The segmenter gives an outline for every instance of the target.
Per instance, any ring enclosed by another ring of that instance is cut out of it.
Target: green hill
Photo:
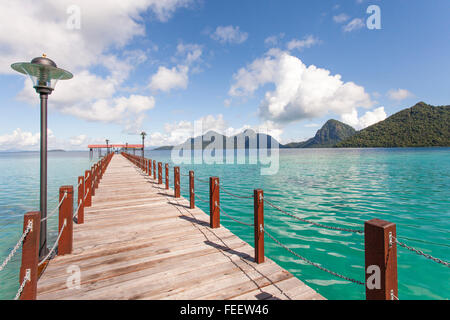
[[[337,147],[415,147],[442,146],[450,146],[450,106],[433,106],[420,102],[412,107],[401,111],[391,116],[385,120],[377,123],[362,130],[351,137],[337,144]]]
[[[320,130],[318,130],[315,136],[307,141],[290,143],[283,146],[285,148],[322,148],[333,147],[339,142],[349,137],[353,136],[357,132],[354,128],[337,120],[331,119],[326,122]]]

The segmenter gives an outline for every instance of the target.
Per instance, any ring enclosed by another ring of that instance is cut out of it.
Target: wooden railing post
[[[162,163],[160,162],[158,162],[158,184],[162,184],[163,183],[162,180]]]
[[[175,198],[179,198],[180,196],[180,168],[178,167],[174,167],[174,196]]]
[[[64,228],[58,242],[58,255],[63,255],[72,253],[73,233],[73,186],[61,186],[59,193],[59,202],[63,199],[65,193],[67,193],[66,197],[62,203],[59,209],[59,224],[58,233]]]
[[[91,196],[92,192],[91,188],[92,184],[92,175],[90,170],[86,170],[85,173],[85,197],[86,197],[84,206],[86,207],[90,207],[92,204]]]
[[[91,198],[93,196],[95,196],[95,184],[96,180],[95,169],[95,165],[91,168],[91,172],[90,175],[92,178],[92,179],[90,187],[91,191],[90,189]]]
[[[194,209],[195,207],[195,198],[194,181],[194,171],[189,171],[189,182],[190,200],[190,209]]]
[[[213,228],[219,228],[220,226],[220,199],[219,178],[217,177],[210,177],[209,183],[210,191],[210,227]]]
[[[259,189],[255,189],[254,192],[254,238],[255,258],[255,262],[259,264],[264,262],[264,230],[263,232],[264,224],[264,200],[263,190]]]
[[[84,202],[85,204],[84,197],[84,178],[83,176],[79,176],[78,179],[78,203],[77,207],[79,206],[77,217],[77,224],[83,224],[84,222]]]
[[[165,167],[165,189],[168,190],[169,188],[169,166],[166,162]]]
[[[24,220],[23,231],[25,232],[30,222],[32,225],[31,229],[26,236],[22,245],[22,257],[19,280],[19,285],[23,282],[25,277],[28,277],[19,300],[35,300],[37,295],[38,268],[39,258],[39,246],[40,224],[41,217],[40,212],[29,212],[24,215]]]
[[[149,159],[147,164],[148,168],[148,175],[151,176],[152,176],[152,161],[153,160]]]
[[[397,270],[397,256],[396,235],[396,224],[378,219],[374,219],[365,222],[364,228],[365,246],[365,270],[366,300],[394,300],[398,295]]]
[[[153,179],[156,180],[156,160],[153,160]]]
[[[148,160],[146,159],[142,160],[144,161],[143,163],[145,174],[148,175]]]

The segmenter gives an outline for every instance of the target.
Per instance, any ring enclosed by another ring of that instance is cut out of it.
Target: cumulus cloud
[[[381,121],[385,120],[387,116],[385,112],[384,107],[380,107],[371,111],[367,111],[362,117],[358,117],[358,113],[356,109],[352,110],[350,113],[341,115],[341,120],[346,123],[352,126],[358,130],[365,128],[374,124]]]
[[[294,49],[302,51],[304,48],[308,48],[312,47],[312,46],[320,43],[319,39],[311,35],[307,35],[304,39],[300,40],[298,39],[294,39],[287,43],[287,49],[290,50],[294,50]]]
[[[414,97],[414,94],[405,89],[397,89],[395,90],[393,89],[388,91],[387,95],[389,99],[397,101],[401,101],[406,99],[409,98]]]
[[[158,69],[157,73],[152,76],[149,86],[151,90],[156,91],[170,92],[172,89],[178,89],[176,88],[186,89],[188,84],[188,74],[189,68],[186,66],[177,66],[170,69],[162,66]]]
[[[264,41],[265,44],[269,46],[277,46],[281,39],[282,39],[286,36],[285,35],[284,33],[281,33],[277,35],[274,35],[267,37]]]
[[[239,26],[234,26],[230,25],[228,26],[218,26],[213,34],[211,34],[211,38],[214,40],[218,41],[223,44],[227,43],[236,44],[240,44],[246,41],[248,37],[248,33],[246,32],[240,31],[240,30]]]
[[[145,52],[138,50],[123,50],[134,37],[145,36],[145,27],[142,15],[147,12],[152,12],[157,19],[162,22],[167,21],[177,9],[189,5],[192,0],[151,0],[127,1],[102,1],[78,0],[75,5],[80,9],[80,29],[67,28],[72,12],[68,13],[67,9],[75,4],[71,0],[45,0],[32,2],[25,0],[3,0],[0,18],[2,22],[2,31],[0,35],[0,74],[11,74],[15,72],[8,66],[18,60],[26,61],[45,53],[61,67],[69,70],[75,74],[72,80],[60,82],[52,96],[50,107],[61,112],[76,115],[84,119],[88,118],[93,121],[115,121],[122,117],[121,124],[128,128],[139,126],[139,119],[143,119],[143,114],[136,115],[130,108],[117,107],[116,99],[120,96],[124,82],[135,67],[147,59]],[[24,88],[18,97],[36,104],[36,95],[29,80],[24,80]],[[92,72],[92,68],[105,68],[108,74],[100,76]],[[116,115],[115,120],[111,120],[110,114]],[[103,114],[97,112],[100,104]],[[121,115],[117,115],[118,109],[123,111]],[[130,113],[132,118],[126,118]],[[20,23],[16,21],[20,16]]]
[[[361,19],[359,18],[355,18],[352,20],[347,24],[343,27],[344,32],[349,32],[357,30],[365,27],[364,21]]]
[[[329,113],[334,113],[339,115],[351,113],[359,107],[371,107],[373,103],[363,87],[351,82],[344,82],[339,74],[332,75],[330,71],[313,65],[307,66],[298,58],[289,53],[276,49],[271,49],[261,58],[257,59],[246,67],[241,69],[233,76],[234,82],[229,91],[229,95],[233,97],[243,97],[251,95],[258,89],[268,84],[273,84],[276,88],[272,91],[267,91],[262,102],[259,107],[259,113],[264,119],[282,123],[287,123],[304,119],[321,117]]]
[[[181,63],[171,68],[170,69],[164,66],[160,66],[155,74],[150,78],[149,88],[153,91],[169,92],[174,89],[186,89],[189,82],[189,73],[192,73],[191,69],[198,70],[198,64],[201,60],[202,52],[202,46],[195,44],[187,44],[181,43],[177,45],[176,53],[173,60]]]
[[[40,148],[40,132],[34,133],[17,128],[12,133],[0,135],[0,150],[4,151],[11,150],[17,150],[38,151]],[[53,149],[76,150],[85,149],[86,145],[91,144],[96,144],[105,142],[103,138],[99,139],[95,139],[88,137],[85,133],[68,139],[60,139],[56,137],[51,129],[47,129],[48,149]]]
[[[349,20],[350,18],[347,14],[343,13],[341,13],[341,14],[333,16],[333,18],[334,22],[339,23],[343,23]]]

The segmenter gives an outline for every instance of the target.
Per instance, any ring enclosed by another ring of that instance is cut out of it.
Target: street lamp
[[[41,259],[48,253],[47,242],[47,211],[47,105],[48,97],[54,89],[58,80],[67,80],[73,77],[71,73],[65,70],[58,68],[56,64],[44,54],[42,57],[34,58],[30,63],[26,62],[15,63],[11,65],[12,69],[18,72],[29,76],[33,83],[33,87],[40,96],[40,210],[41,214],[40,241],[39,255]]]
[[[142,160],[144,157],[144,145],[145,137],[147,134],[143,131],[142,133],[141,131],[142,141]]]
[[[107,156],[109,153],[109,148],[108,143],[109,145],[109,141],[110,140],[106,139],[107,152]]]

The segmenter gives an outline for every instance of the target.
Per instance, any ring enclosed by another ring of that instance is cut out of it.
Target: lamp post
[[[47,211],[47,105],[48,97],[54,89],[58,80],[67,80],[73,77],[71,73],[65,70],[58,68],[56,64],[44,54],[42,57],[34,58],[30,63],[26,62],[15,63],[11,65],[12,69],[18,72],[29,76],[33,83],[33,87],[40,96],[40,210],[41,214],[40,237],[39,257],[42,258],[48,253],[47,242]]]
[[[142,159],[144,159],[144,145],[145,137],[147,134],[143,131],[142,133],[141,131],[142,141]]]
[[[109,148],[108,143],[109,145],[109,141],[110,140],[106,139],[107,153],[108,156],[109,154]]]

